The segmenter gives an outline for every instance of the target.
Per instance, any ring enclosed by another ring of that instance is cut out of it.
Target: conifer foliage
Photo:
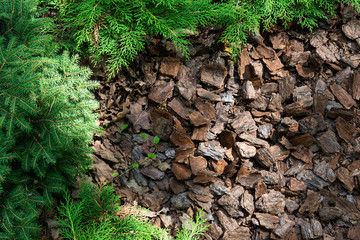
[[[111,78],[121,66],[127,67],[137,54],[144,50],[152,36],[161,36],[172,41],[178,49],[182,51],[184,55],[188,56],[188,34],[196,31],[199,26],[209,25],[223,27],[222,40],[230,45],[235,57],[240,51],[242,46],[246,43],[249,32],[268,29],[277,23],[285,27],[294,22],[310,30],[317,26],[319,20],[324,19],[336,13],[339,4],[352,4],[359,10],[360,0],[220,0],[216,1],[208,0],[69,0],[56,0],[57,4],[52,4],[52,8],[60,10],[59,19],[59,28],[66,31],[62,31],[68,34],[63,45],[71,46],[71,40],[78,51],[89,54],[95,63],[107,58],[107,66]]]
[[[127,0],[68,0],[61,6],[61,18],[65,23],[66,28],[74,38],[78,50],[89,52],[96,63],[107,55],[108,69],[112,75],[122,66],[127,66],[134,58],[138,53],[144,50],[151,37],[155,35],[163,37],[172,41],[178,49],[188,55],[187,46],[189,42],[186,37],[199,26],[210,23],[217,13],[216,11],[218,4],[212,4],[210,0]]]
[[[52,206],[54,194],[61,193],[91,161],[89,156],[90,150],[88,146],[93,136],[93,132],[98,130],[96,123],[96,116],[90,112],[98,107],[89,89],[94,88],[97,84],[87,81],[91,72],[86,68],[81,68],[77,63],[77,57],[71,57],[66,53],[56,56],[56,48],[52,44],[52,37],[42,33],[43,27],[50,23],[48,19],[40,17],[41,13],[38,9],[34,0],[0,0],[0,239],[38,239],[33,237],[40,231],[37,223],[40,207],[47,206]]]

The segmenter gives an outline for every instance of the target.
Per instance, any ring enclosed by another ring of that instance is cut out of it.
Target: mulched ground
[[[340,18],[323,21],[313,33],[301,33],[290,30],[275,29],[262,35],[255,34],[235,64],[223,43],[219,43],[220,31],[216,29],[208,29],[191,38],[190,59],[184,58],[169,41],[154,38],[146,54],[140,55],[129,69],[122,71],[114,78],[107,81],[102,67],[94,68],[94,79],[101,81],[101,88],[95,93],[100,103],[100,125],[106,127],[106,134],[95,137],[93,179],[99,183],[113,181],[124,203],[137,204],[149,208],[153,224],[169,228],[174,232],[202,207],[211,225],[204,239],[359,239],[360,233],[360,182],[360,143],[359,124],[360,74],[358,70],[360,62],[360,19],[351,7],[342,8]],[[154,135],[162,139],[156,147],[153,143]],[[156,158],[145,158],[149,153],[156,153]],[[134,163],[139,164],[139,168],[128,169]],[[126,130],[120,130],[126,124],[130,124]],[[115,179],[114,172],[122,175]]]

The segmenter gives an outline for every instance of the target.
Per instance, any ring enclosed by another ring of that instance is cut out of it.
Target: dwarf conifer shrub
[[[70,57],[67,53],[56,55],[56,49],[52,43],[52,37],[42,33],[42,29],[49,23],[48,19],[40,17],[41,13],[36,6],[35,1],[27,0],[0,0],[0,239],[38,239],[39,226],[37,220],[41,207],[52,206],[55,194],[61,194],[66,187],[71,184],[87,165],[91,163],[89,144],[93,136],[93,132],[99,130],[95,123],[97,117],[91,112],[98,107],[89,89],[96,87],[96,83],[87,81],[90,75],[89,69],[80,67],[76,56]]]

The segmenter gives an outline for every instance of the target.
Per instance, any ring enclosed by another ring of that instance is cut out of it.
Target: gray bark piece
[[[303,108],[307,108],[313,105],[313,101],[311,89],[307,86],[306,85],[304,86],[295,88],[293,94],[294,101],[296,101],[300,103]]]
[[[336,180],[336,176],[334,172],[331,168],[329,164],[325,161],[323,161],[316,164],[315,165],[313,170],[315,174],[322,178],[323,180],[331,182],[331,183],[335,181]]]
[[[141,169],[140,170],[141,173],[146,176],[154,180],[161,180],[165,175],[165,173],[156,168],[152,166],[148,166]]]
[[[319,137],[317,139],[319,143],[320,147],[325,154],[336,153],[340,152],[340,149],[341,147],[337,140],[335,133],[330,130],[329,130]]]
[[[223,160],[223,159],[225,155],[226,149],[224,149],[218,141],[210,141],[206,142],[201,142],[199,145],[198,152],[203,156],[209,157],[215,160],[219,161]]]
[[[172,197],[170,201],[171,201],[172,207],[177,210],[185,210],[189,208],[192,203],[192,201],[188,198],[189,192],[183,192],[185,193],[181,193]]]
[[[262,124],[264,125],[260,125],[258,129],[258,136],[265,139],[269,138],[271,136],[273,127],[271,124]]]
[[[320,222],[315,219],[311,219],[310,222],[304,222],[300,224],[301,228],[302,237],[307,240],[310,239],[315,239],[321,237],[323,234],[323,230]]]
[[[251,195],[248,191],[244,191],[246,192],[242,195],[240,202],[240,206],[247,211],[250,216],[254,213],[255,208],[254,203],[254,198],[252,194]]]
[[[255,147],[248,144],[244,142],[237,142],[236,145],[237,148],[241,156],[241,157],[246,158],[250,158],[255,156],[256,154],[256,149]]]
[[[347,37],[353,40],[358,39],[360,36],[360,21],[356,19],[353,19],[346,24],[342,26],[342,30]]]
[[[244,98],[250,100],[254,100],[256,96],[256,93],[253,85],[251,81],[246,81],[243,86],[242,89],[244,96]]]
[[[326,182],[316,175],[311,171],[307,170],[303,170],[298,174],[296,178],[299,180],[304,182],[309,188],[316,189],[320,190],[329,185],[330,184]]]
[[[251,133],[256,131],[258,128],[256,125],[256,124],[249,111],[245,111],[245,112],[240,113],[237,117],[232,123],[231,125],[237,134],[247,133]]]
[[[245,215],[239,210],[239,206],[240,204],[239,199],[230,194],[225,194],[218,200],[218,204],[222,206],[227,212],[231,217],[242,217]]]
[[[272,154],[269,148],[260,148],[262,149],[258,149],[256,154],[255,157],[255,158],[259,164],[268,168],[272,167],[276,162],[276,160]]]
[[[220,223],[223,227],[224,229],[229,231],[233,231],[239,227],[239,225],[235,219],[227,217],[225,213],[222,211],[220,210],[216,212],[216,214],[218,218]]]
[[[258,209],[263,212],[274,214],[284,213],[285,203],[285,196],[279,192],[274,190],[270,190],[269,193],[263,195],[256,201],[255,205],[256,209]]]

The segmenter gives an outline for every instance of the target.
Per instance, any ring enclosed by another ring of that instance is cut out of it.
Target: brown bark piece
[[[282,112],[283,110],[282,104],[282,100],[283,100],[280,94],[275,93],[271,96],[270,103],[268,105],[268,109],[271,111],[275,112],[279,111]]]
[[[290,142],[291,144],[295,146],[302,145],[305,147],[309,147],[311,145],[315,142],[315,138],[311,135],[309,134],[302,134],[304,135],[297,136],[291,139]]]
[[[151,108],[150,110],[151,126],[151,130],[154,136],[158,136],[161,139],[166,141],[170,138],[169,137],[173,130],[174,122],[172,116],[166,111],[156,108]]]
[[[167,57],[163,59],[160,68],[160,73],[174,77],[176,77],[179,71],[180,65],[180,59],[171,57]]]
[[[355,72],[353,79],[352,88],[352,95],[353,99],[358,100],[360,100],[360,74],[359,72]]]
[[[289,66],[293,66],[306,64],[307,63],[309,58],[311,54],[310,50],[305,52],[293,52],[292,54],[288,55],[286,55],[285,59],[289,62]]]
[[[349,171],[345,168],[344,167],[340,167],[340,168],[336,170],[336,176],[343,185],[345,189],[349,191],[351,193],[353,191],[354,187],[354,183],[351,176],[350,175]]]
[[[133,103],[131,104],[129,110],[131,111],[126,116],[129,120],[133,126],[135,132],[139,132],[141,128],[142,129],[149,130],[151,126],[150,123],[149,114],[148,110],[144,110],[143,108],[144,104],[146,107],[146,99],[142,98],[137,101],[139,102]]]
[[[256,209],[261,210],[259,211],[264,212],[276,215],[279,214],[284,213],[285,203],[285,196],[279,192],[274,190],[270,190],[269,193],[264,194],[256,201],[255,205]]]
[[[255,158],[259,164],[268,168],[272,167],[275,164],[276,160],[272,155],[271,150],[270,152],[269,148],[262,148],[258,149],[256,154],[255,157]]]
[[[278,70],[284,67],[284,66],[278,57],[274,58],[276,59],[263,59],[263,61],[271,73],[271,74],[275,75],[277,70]]]
[[[294,78],[289,75],[286,76],[278,80],[279,93],[284,101],[290,98],[291,95],[295,87],[296,82],[295,78]]]
[[[160,82],[154,86],[149,95],[148,94],[149,99],[157,103],[162,103],[172,95],[174,87],[166,81],[162,81]]]
[[[238,63],[238,70],[240,78],[241,79],[250,79],[252,74],[251,73],[251,65],[250,65],[252,61],[249,55],[249,52],[245,49],[244,49],[241,51],[240,60]]]
[[[213,174],[209,174],[206,172],[200,172],[193,180],[194,183],[199,183],[203,184],[208,183],[212,183],[216,182],[217,178],[214,176],[211,175]]]
[[[169,185],[171,189],[176,195],[186,191],[187,190],[186,186],[182,183],[176,180],[177,179],[172,177],[170,180]]]
[[[250,188],[254,188],[256,183],[260,180],[262,179],[262,177],[261,173],[246,173],[244,174],[240,169],[237,176],[235,181],[241,185],[242,186]]]
[[[200,172],[205,170],[207,167],[207,161],[204,157],[200,156],[194,157],[196,156],[191,156],[190,158],[189,156],[190,169],[191,167],[192,174],[196,175]]]
[[[358,39],[360,36],[360,21],[356,19],[354,19],[350,21],[342,26],[342,30],[347,37],[353,40]]]
[[[218,161],[222,161],[225,155],[226,150],[224,149],[218,141],[209,141],[207,142],[201,142],[198,147],[198,151],[201,155],[212,158],[213,159]]]
[[[220,239],[227,240],[231,240],[246,239],[250,239],[251,237],[250,229],[247,227],[241,226],[232,231],[225,231],[224,236]],[[221,238],[217,238],[215,239],[219,239]]]
[[[278,227],[280,222],[279,217],[270,214],[264,213],[255,213],[256,218],[258,219],[261,226],[266,228],[269,229],[274,229]]]
[[[256,149],[255,147],[244,142],[237,142],[236,145],[236,149],[239,155],[244,158],[250,158],[255,156],[256,154]]]
[[[256,93],[253,85],[251,81],[246,81],[243,86],[242,88],[243,94],[245,99],[252,100],[254,100],[256,96]]]
[[[314,155],[311,150],[307,149],[309,148],[302,147],[298,147],[296,150],[291,153],[292,156],[306,163],[311,163],[314,156]]]
[[[291,118],[287,117],[286,117],[281,120],[281,124],[286,126],[287,128],[287,132],[293,133],[297,133],[298,131],[298,122],[295,120]]]
[[[258,53],[263,57],[261,58],[271,59],[276,58],[276,53],[272,48],[268,47],[263,44],[259,44],[256,49]]]
[[[249,111],[245,111],[245,112],[240,113],[237,117],[232,123],[231,125],[237,134],[248,133],[254,133],[257,129],[258,128]]]
[[[321,202],[322,202],[323,198],[321,195],[311,190],[310,189],[307,193],[307,197],[305,200],[305,201],[299,210],[299,213],[303,214],[304,212],[308,212],[313,213],[317,211]]]
[[[350,109],[354,104],[355,106],[355,102],[352,98],[340,85],[336,84],[332,85],[331,84],[330,88],[332,92],[339,101],[346,109]]]
[[[330,130],[328,130],[328,131],[319,137],[317,139],[321,148],[325,154],[334,153],[340,152],[340,145],[337,140],[335,133]]]
[[[286,115],[296,117],[300,117],[306,115],[307,115],[311,112],[308,110],[306,110],[300,102],[296,102],[289,104],[285,106],[284,110],[286,114]]]
[[[267,185],[262,181],[264,180],[260,180],[256,183],[255,190],[255,200],[256,200],[260,197],[265,194],[267,190]]]
[[[310,45],[311,45],[316,48],[324,44],[328,41],[327,34],[328,33],[324,30],[320,29],[315,31],[314,32],[310,39]]]
[[[288,185],[289,189],[292,191],[298,192],[301,191],[306,191],[307,187],[303,182],[298,180],[294,178],[290,178]]]
[[[175,162],[180,163],[187,163],[189,156],[192,156],[194,153],[195,149],[193,145],[185,144],[186,145],[182,145],[177,148],[176,148],[175,152],[176,152],[175,158]]]
[[[233,132],[228,130],[224,130],[218,137],[219,141],[221,144],[223,146],[229,149],[233,147],[234,146],[236,141],[235,141],[237,134]]]
[[[186,166],[182,164],[174,163],[172,167],[172,170],[177,180],[185,180],[190,179],[192,173],[190,169]]]
[[[156,168],[152,166],[146,166],[148,167],[141,168],[140,171],[142,174],[154,180],[160,180],[165,177],[165,173]]]
[[[353,162],[348,166],[348,169],[351,171],[357,170],[355,169],[360,169],[360,160],[357,160]]]
[[[223,230],[222,229],[219,225],[219,224],[215,222],[210,225],[208,231],[203,235],[207,238],[205,239],[212,239],[210,238],[216,239],[220,239],[223,234]]]
[[[332,62],[337,62],[337,58],[332,50],[328,47],[324,45],[322,45],[317,48],[316,47],[316,52],[322,60]]]
[[[328,104],[328,99],[327,97],[323,95],[315,94],[314,97],[314,112],[317,113],[324,115],[326,108]]]
[[[254,135],[246,134],[242,134],[238,137],[240,137],[240,139],[244,140],[250,143],[256,147],[262,147],[269,148],[270,146],[268,142],[264,140],[254,137]]]
[[[189,116],[189,118],[192,124],[196,127],[198,127],[204,125],[209,124],[209,120],[206,119],[200,112],[196,111],[194,112],[192,112]]]
[[[226,67],[216,63],[211,63],[213,64],[208,64],[202,67],[200,75],[200,80],[205,83],[218,88],[222,88],[223,87],[225,78],[227,74],[227,70]]]
[[[190,138],[190,137],[186,135],[186,132],[181,125],[181,123],[175,118],[174,117],[175,125],[173,132],[170,137],[170,141],[176,146],[191,145],[189,146],[195,147],[194,143],[193,142]]]
[[[290,155],[290,151],[280,145],[281,144],[277,144],[270,147],[270,150],[272,154],[277,161],[284,161]]]
[[[335,119],[339,117],[341,117],[346,120],[350,121],[351,120],[354,118],[354,113],[353,111],[341,108],[333,108],[326,113],[326,117],[329,118]]]
[[[185,107],[185,106],[181,101],[176,98],[174,98],[168,105],[169,107],[181,117],[184,119],[188,119],[189,115],[189,109]]]
[[[188,101],[192,100],[194,97],[196,93],[196,80],[194,77],[190,76],[191,69],[182,65],[180,66],[180,70],[177,77],[179,81],[176,84],[176,86],[179,91],[182,97]]]
[[[313,102],[312,93],[311,89],[308,86],[304,85],[306,86],[297,87],[294,89],[293,96],[294,101],[299,102],[302,107],[305,108],[312,106]]]
[[[356,134],[356,128],[352,125],[348,123],[349,122],[343,119],[344,118],[338,117],[336,121],[336,127],[338,135],[346,142],[348,143],[349,142],[353,139],[355,134]]]
[[[316,239],[322,236],[323,235],[323,231],[321,223],[317,220],[315,219],[311,219],[310,222],[306,221],[302,221],[300,224],[301,228],[301,232],[303,237],[303,239]]]
[[[216,212],[216,216],[217,216],[220,223],[226,231],[235,231],[239,226],[239,225],[235,219],[228,217],[227,216],[223,211],[220,210]]]
[[[225,167],[229,164],[224,160],[222,161],[212,161],[212,165],[214,169],[219,175],[223,174],[223,173],[225,169]]]
[[[222,100],[220,95],[214,93],[209,91],[202,88],[198,88],[197,91],[197,95],[202,98],[212,101],[215,101],[220,102]]]
[[[289,39],[288,35],[284,32],[280,32],[280,33],[272,35],[270,35],[270,40],[274,49],[281,49],[279,50],[286,49],[284,48],[288,45]]]
[[[210,128],[209,124],[204,126],[194,128],[193,133],[191,137],[192,140],[202,141],[206,141],[208,139],[207,134]]]
[[[278,91],[278,84],[273,82],[271,83],[266,83],[261,87],[261,91],[262,95],[269,96],[270,96],[274,93],[277,93]]]
[[[358,240],[360,235],[360,224],[357,224],[355,225],[349,229],[347,236],[349,239],[354,240]]]
[[[216,121],[216,117],[214,105],[208,102],[204,102],[198,99],[195,103],[195,107],[200,111],[205,118],[210,120],[212,121]]]
[[[304,78],[313,78],[315,74],[313,70],[310,68],[305,67],[301,65],[296,65],[296,69],[299,75]]]

